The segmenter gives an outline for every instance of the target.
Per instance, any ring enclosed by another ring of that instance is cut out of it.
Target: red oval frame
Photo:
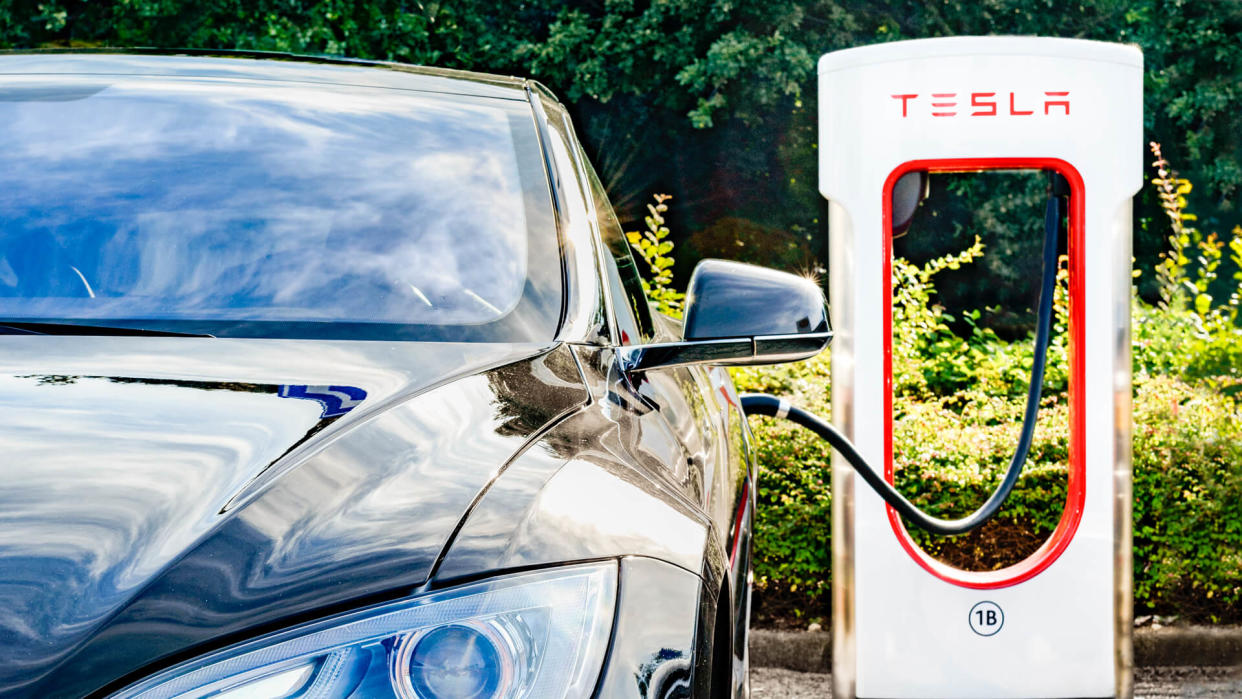
[[[1032,578],[1050,566],[1067,548],[1081,521],[1085,499],[1085,371],[1081,350],[1084,346],[1085,308],[1078,300],[1084,298],[1085,186],[1080,173],[1066,161],[1054,158],[963,158],[908,161],[896,168],[885,181],[882,196],[882,259],[884,294],[891,301],[883,305],[884,399],[884,436],[885,480],[893,483],[892,276],[891,191],[898,178],[911,171],[946,172],[977,172],[993,170],[1031,169],[1053,170],[1065,177],[1071,188],[1068,235],[1070,368],[1069,402],[1070,418],[1070,453],[1066,503],[1060,521],[1052,534],[1038,550],[1019,563],[994,571],[964,571],[931,558],[913,541],[896,511],[886,504],[888,519],[902,547],[920,566],[939,579],[963,587],[975,589],[995,589],[1011,586]]]

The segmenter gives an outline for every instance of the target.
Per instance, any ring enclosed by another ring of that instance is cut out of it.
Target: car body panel
[[[161,338],[160,372],[115,372],[127,363],[121,352],[97,352],[94,372],[81,359],[15,357],[21,344],[28,353],[82,338],[0,338],[8,350],[0,366],[19,371],[0,377],[0,433],[8,455],[0,507],[5,524],[0,549],[0,625],[0,694],[47,696],[50,689],[83,694],[150,663],[288,618],[383,593],[405,594],[424,581],[462,514],[496,472],[543,425],[583,404],[587,397],[572,356],[564,346],[494,368],[485,366],[522,353],[512,346],[344,343],[321,364],[308,360],[305,343],[283,343],[303,355],[265,376],[371,386],[367,397],[380,405],[339,427],[332,423],[281,458],[322,421],[320,402],[280,398],[276,383],[215,381],[187,370],[193,381],[168,378],[179,352],[189,367],[218,351],[223,340]],[[435,385],[456,369],[466,374],[416,395],[419,386],[396,369],[382,370],[383,362],[424,367],[423,385]],[[238,352],[232,362],[215,359],[214,376],[265,375]],[[280,357],[279,341],[230,341],[267,361]],[[98,343],[138,349],[150,359],[156,350],[149,339],[122,338]],[[99,375],[101,365],[113,369],[114,376]],[[339,381],[324,380],[333,368]]]
[[[679,444],[657,415],[650,415],[661,433],[654,439],[645,436],[652,429],[615,393],[586,407],[544,434],[504,470],[473,509],[455,537],[436,576],[438,587],[485,570],[501,570],[552,564],[562,561],[640,554],[658,558],[698,574],[712,524],[674,473],[686,460]]]
[[[702,580],[696,576],[663,562],[646,558],[628,557],[622,559],[617,618],[611,651],[599,684],[598,696],[621,699],[675,699],[692,696],[696,626],[699,602],[704,592]]]

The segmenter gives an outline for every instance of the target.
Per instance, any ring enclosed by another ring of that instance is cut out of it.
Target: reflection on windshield
[[[0,319],[223,321],[248,324],[247,334],[282,334],[253,329],[264,322],[477,326],[505,319],[531,291],[527,273],[547,265],[531,237],[548,235],[545,188],[523,169],[532,118],[525,102],[383,90],[142,78],[61,86],[50,99],[19,78],[0,83]]]

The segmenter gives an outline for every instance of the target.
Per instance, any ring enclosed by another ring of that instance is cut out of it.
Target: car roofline
[[[0,49],[0,57],[14,55],[119,55],[242,59],[279,61],[306,64],[377,68],[425,76],[459,80],[524,90],[532,81],[516,76],[484,73],[458,69],[425,66],[398,62],[356,58],[325,54],[302,54],[289,52],[248,49],[213,49],[134,47],[51,47],[47,48]]]

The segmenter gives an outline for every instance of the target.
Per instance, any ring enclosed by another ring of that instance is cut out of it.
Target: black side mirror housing
[[[723,365],[775,364],[809,358],[823,350],[832,338],[823,292],[813,280],[787,273],[737,262],[710,259],[699,262],[689,284],[681,342],[641,345],[623,348],[622,360],[627,371],[643,371],[658,368],[696,364]]]
[[[904,174],[894,183],[891,194],[891,216],[892,236],[896,238],[905,235],[912,223],[916,212],[921,202],[928,196],[929,180],[927,171],[912,171]]]

